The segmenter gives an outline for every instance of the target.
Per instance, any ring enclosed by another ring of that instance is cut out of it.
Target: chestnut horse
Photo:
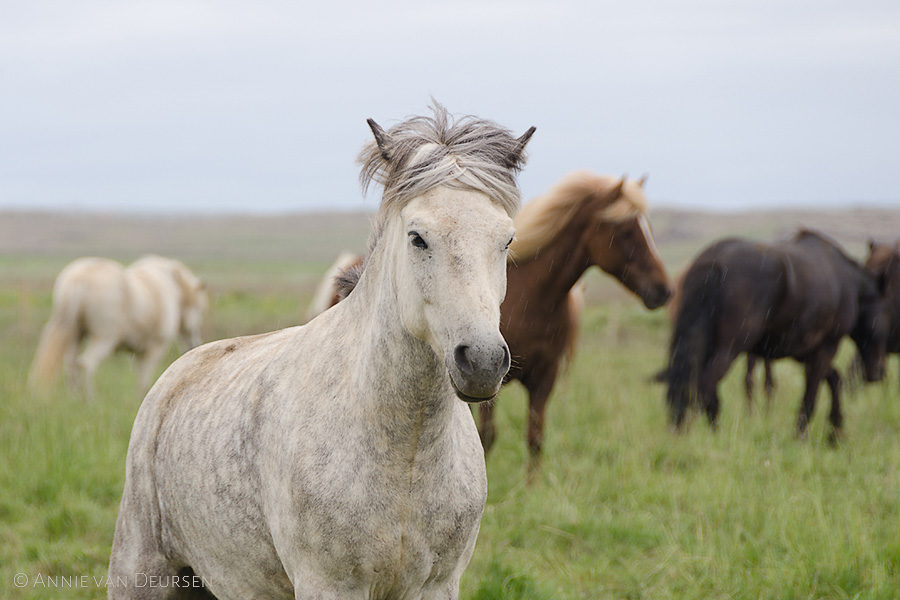
[[[860,351],[869,382],[883,377],[886,328],[882,301],[875,279],[833,241],[816,232],[802,229],[791,241],[769,245],[735,238],[718,241],[702,251],[685,276],[681,305],[670,344],[667,399],[671,422],[678,429],[683,425],[689,405],[694,402],[704,410],[711,425],[715,428],[719,410],[718,383],[741,352],[769,359],[792,357],[806,366],[806,385],[797,423],[797,432],[804,437],[814,408],[817,391],[823,378],[828,384],[832,394],[830,440],[837,440],[842,424],[839,389],[840,376],[831,364],[843,337],[849,335]]]
[[[512,243],[507,273],[507,295],[501,307],[501,330],[512,353],[512,366],[504,381],[519,380],[529,393],[527,439],[531,470],[539,465],[543,439],[545,409],[564,358],[570,354],[579,321],[578,301],[572,289],[589,267],[597,266],[617,279],[650,309],[662,306],[670,296],[669,279],[654,242],[646,215],[647,202],[643,190],[644,178],[638,181],[599,175],[582,171],[569,174],[544,195],[534,199],[524,206],[516,219],[516,240]],[[493,402],[479,405],[480,417],[479,432],[487,452],[496,439]]]
[[[643,192],[644,178],[638,181],[596,175],[588,172],[574,172],[563,179],[545,195],[534,199],[522,209],[515,221],[516,237],[511,246],[507,269],[507,293],[501,308],[501,331],[509,346],[513,363],[503,383],[518,379],[529,393],[527,440],[530,455],[530,472],[539,465],[543,436],[545,408],[562,364],[571,354],[578,326],[581,304],[580,288],[573,288],[586,270],[595,265],[616,278],[651,309],[664,305],[670,295],[669,280],[651,233],[646,214],[646,199]],[[481,403],[479,432],[485,451],[489,451],[496,438],[492,403]],[[334,280],[337,302],[347,295],[364,269],[364,265],[352,267]]]

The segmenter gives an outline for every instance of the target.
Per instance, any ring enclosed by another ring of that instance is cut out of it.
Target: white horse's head
[[[506,291],[506,261],[508,246],[514,235],[512,218],[501,208],[482,193],[438,187],[413,200],[402,209],[390,236],[394,248],[397,298],[403,325],[413,336],[428,343],[445,365],[454,390],[462,400],[475,402],[490,399],[496,395],[510,365],[509,350],[499,330],[500,306]]]
[[[453,123],[442,107],[435,105],[435,119],[415,117],[385,132],[373,121],[369,121],[376,141],[361,154],[364,186],[376,178],[386,190],[370,247],[384,257],[390,257],[399,316],[404,328],[410,335],[427,343],[445,366],[456,396],[467,402],[481,402],[495,397],[510,366],[510,352],[499,330],[500,306],[505,295],[507,250],[514,236],[513,217],[520,203],[514,175],[524,161],[523,150],[534,129],[517,139],[493,123],[469,117]]]

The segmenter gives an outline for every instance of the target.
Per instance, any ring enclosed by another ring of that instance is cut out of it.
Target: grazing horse
[[[514,360],[505,381],[519,380],[529,393],[527,436],[531,470],[538,466],[542,447],[545,409],[564,357],[570,354],[578,324],[579,311],[571,290],[587,269],[597,266],[620,281],[625,287],[642,299],[647,308],[654,309],[664,304],[670,296],[669,280],[651,234],[646,214],[647,201],[643,192],[643,179],[636,181],[596,175],[589,172],[574,172],[562,179],[546,194],[526,204],[516,220],[517,235],[510,252],[507,295],[501,307],[501,331],[509,344]],[[480,405],[480,434],[486,450],[490,449],[496,437],[492,402]]]
[[[508,342],[513,364],[503,383],[518,379],[529,391],[529,416],[526,436],[530,454],[529,470],[533,471],[539,464],[546,404],[564,359],[571,355],[577,331],[583,293],[576,283],[587,269],[595,265],[612,275],[653,309],[665,303],[670,294],[667,275],[654,243],[646,216],[646,200],[642,189],[644,180],[632,181],[576,171],[566,177],[547,194],[528,203],[516,219],[516,234],[507,263],[507,295],[501,307],[501,332]],[[480,415],[479,431],[485,451],[489,451],[496,437],[492,402],[479,405]],[[335,299],[339,300],[353,288],[363,268],[348,269],[336,281]]]
[[[891,354],[900,354],[900,242],[892,244],[869,242],[869,253],[865,263],[865,267],[878,283],[881,294],[885,301],[888,321],[887,352]]]
[[[840,376],[831,364],[843,336],[850,335],[862,355],[868,381],[878,380],[883,376],[886,331],[883,307],[876,281],[833,241],[816,232],[802,229],[790,241],[769,245],[735,238],[718,241],[702,251],[685,276],[683,295],[670,346],[667,399],[671,422],[677,429],[683,426],[689,404],[694,401],[704,410],[711,425],[715,426],[720,408],[716,385],[741,352],[768,359],[791,357],[805,365],[806,386],[797,422],[798,434],[805,435],[814,407],[817,390],[823,378],[828,383],[832,397],[830,417],[832,442],[838,438],[842,424],[839,390]]]
[[[90,257],[77,259],[65,267],[56,279],[53,290],[53,307],[50,319],[44,329],[29,376],[31,387],[39,389],[48,386],[63,364],[74,387],[82,387],[89,398],[94,396],[94,373],[103,360],[120,348],[133,352],[138,358],[138,381],[142,394],[148,390],[156,367],[171,344],[178,340],[184,351],[199,345],[202,315],[209,303],[205,286],[180,261],[156,256],[146,256],[126,268],[111,259]],[[85,346],[79,355],[80,344],[86,340]]]
[[[361,153],[363,187],[374,181],[385,188],[372,233],[368,265],[354,291],[342,302],[300,327],[208,344],[181,357],[166,371],[144,400],[135,421],[126,462],[126,480],[111,554],[109,578],[122,585],[110,589],[110,597],[163,598],[167,589],[136,588],[135,573],[167,582],[193,573],[216,598],[371,599],[457,599],[460,577],[472,554],[486,498],[486,463],[468,403],[490,400],[497,394],[509,365],[509,351],[499,331],[500,306],[505,290],[505,262],[520,195],[515,181],[532,128],[518,139],[491,122],[471,117],[454,119],[437,103],[432,117],[413,117],[385,131],[370,119],[374,140]]]

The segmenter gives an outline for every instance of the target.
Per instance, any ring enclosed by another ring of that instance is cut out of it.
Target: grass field
[[[888,380],[845,395],[845,438],[838,450],[830,449],[824,438],[828,393],[821,393],[808,441],[797,441],[792,433],[803,383],[800,368],[787,361],[776,364],[777,393],[770,410],[747,411],[742,388],[742,365],[737,365],[722,384],[723,410],[718,433],[697,418],[685,435],[675,436],[666,427],[662,387],[647,380],[663,364],[669,325],[663,311],[649,312],[596,273],[589,281],[591,302],[584,317],[579,351],[549,404],[543,468],[534,485],[526,486],[525,397],[516,383],[503,391],[497,413],[499,440],[487,460],[490,492],[474,557],[462,581],[462,598],[469,600],[635,598],[734,598],[738,599],[899,598],[900,586],[900,374],[892,363]],[[59,387],[48,397],[31,397],[25,390],[25,375],[50,305],[49,282],[71,254],[85,253],[90,241],[57,252],[6,251],[0,259],[0,598],[101,598],[106,592],[93,581],[105,575],[124,475],[124,459],[133,418],[140,403],[129,357],[120,355],[100,367],[97,399],[91,404]],[[210,237],[187,262],[213,284],[214,298],[204,334],[210,340],[298,324],[314,281],[351,236],[316,241],[321,257],[311,260],[260,251],[246,260],[226,240]],[[662,251],[675,265],[689,256],[697,241],[675,237]],[[118,258],[131,258],[127,239],[104,247]],[[850,346],[842,348],[839,365],[849,361]],[[276,243],[263,236],[247,244]]]

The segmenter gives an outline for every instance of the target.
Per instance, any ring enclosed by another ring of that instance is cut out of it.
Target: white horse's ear
[[[387,161],[391,161],[393,141],[389,135],[371,118],[366,120],[371,129],[382,156]]]
[[[648,174],[644,174],[639,180],[638,183],[639,187],[643,188],[648,178]]]
[[[521,136],[516,139],[514,147],[507,156],[507,167],[512,168],[519,168],[523,161],[523,152],[525,147],[536,130],[536,127],[532,126]]]

